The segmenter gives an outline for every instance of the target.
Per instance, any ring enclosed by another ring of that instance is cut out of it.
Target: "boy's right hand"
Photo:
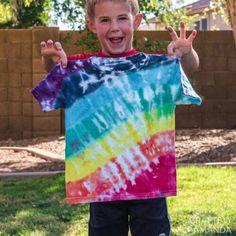
[[[61,63],[61,64],[64,68],[67,67],[67,56],[65,52],[62,47],[60,42],[55,42],[55,43],[51,40],[46,41],[48,42],[43,41],[40,43],[41,47],[41,53],[43,61],[45,68],[48,68],[49,64],[53,62],[55,64]]]

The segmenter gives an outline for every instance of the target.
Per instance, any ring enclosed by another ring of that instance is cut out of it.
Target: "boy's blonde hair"
[[[94,13],[95,5],[102,2],[109,1],[115,1],[119,2],[124,1],[122,2],[130,4],[132,12],[133,15],[135,16],[139,11],[139,7],[138,0],[86,0],[85,11],[86,11],[86,15],[89,20],[93,20],[94,18]]]

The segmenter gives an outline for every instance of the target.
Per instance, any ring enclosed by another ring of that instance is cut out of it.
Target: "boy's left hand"
[[[167,27],[167,31],[168,31],[172,39],[172,42],[168,45],[167,50],[169,56],[173,56],[175,55],[180,58],[185,55],[191,53],[193,48],[192,47],[192,43],[196,36],[197,32],[196,30],[193,30],[189,37],[187,39],[186,36],[186,32],[184,22],[181,22],[180,25],[180,35],[179,37],[172,27]]]

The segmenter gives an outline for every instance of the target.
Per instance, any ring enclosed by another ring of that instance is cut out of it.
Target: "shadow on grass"
[[[77,225],[78,233],[75,235],[83,235],[79,232],[86,232],[87,228],[88,212],[88,204],[68,205],[65,200],[64,176],[60,175],[61,176],[47,177],[27,178],[18,180],[12,179],[4,180],[0,180],[0,227],[0,235],[28,235],[37,232],[37,235],[64,235],[69,228],[75,224]]]

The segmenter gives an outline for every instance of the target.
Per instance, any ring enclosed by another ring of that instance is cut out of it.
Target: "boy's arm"
[[[60,43],[58,42],[53,43],[53,41],[52,40],[48,40],[47,42],[42,41],[40,45],[41,45],[42,64],[44,68],[48,73],[56,64],[61,63],[63,67],[66,67],[67,65],[67,56],[62,47]]]
[[[197,33],[194,29],[188,38],[186,38],[186,33],[185,26],[183,22],[181,22],[180,25],[180,36],[178,37],[177,33],[174,31],[172,27],[168,27],[167,29],[172,39],[172,41],[168,46],[167,51],[168,49],[168,54],[171,56],[175,55],[179,57],[182,67],[186,74],[188,74],[192,72],[197,70],[199,66],[199,58],[196,52],[193,48],[192,44],[194,39],[195,39]]]

